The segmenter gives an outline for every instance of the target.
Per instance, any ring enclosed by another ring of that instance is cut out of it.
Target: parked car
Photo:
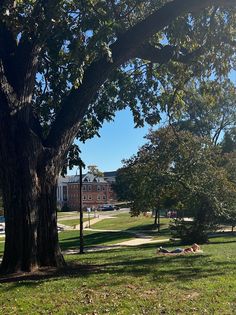
[[[0,224],[0,234],[4,234],[5,232],[5,226],[2,224]]]
[[[110,204],[105,204],[100,206],[99,205],[98,210],[104,211],[108,211],[115,210],[115,206]]]

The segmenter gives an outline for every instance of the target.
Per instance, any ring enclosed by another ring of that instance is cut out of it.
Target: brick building
[[[112,188],[112,185],[115,181],[115,172],[105,172],[103,177],[96,176],[90,173],[88,173],[82,177],[82,207],[97,207],[104,204],[114,204],[116,201],[116,196]],[[80,203],[80,177],[77,175],[73,176],[68,176],[58,181],[58,190],[57,188],[58,196],[58,206],[61,206],[66,203],[71,210],[78,210]]]

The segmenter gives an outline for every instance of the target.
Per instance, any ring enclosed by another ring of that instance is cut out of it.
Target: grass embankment
[[[163,314],[236,314],[236,279],[235,275],[236,267],[236,237],[229,237],[213,238],[210,244],[203,246],[204,253],[196,255],[164,256],[156,255],[156,245],[141,246],[137,248],[126,248],[81,255],[72,255],[65,257],[68,263],[73,264],[73,268],[59,276],[52,274],[50,278],[45,279],[17,281],[10,283],[2,283],[0,287],[1,293],[0,300],[1,314],[108,314],[146,314],[150,315]]]

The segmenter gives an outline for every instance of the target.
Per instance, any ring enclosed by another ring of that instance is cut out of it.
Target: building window
[[[101,196],[99,195],[97,195],[97,200],[101,200]]]
[[[92,189],[91,185],[88,185],[88,191],[91,191]]]
[[[97,191],[101,191],[101,186],[99,184],[97,187]]]
[[[87,200],[87,195],[83,195],[83,199],[82,197],[83,200]]]
[[[106,190],[106,186],[103,186],[102,189],[104,192]]]
[[[88,195],[88,200],[92,200],[92,196],[90,195]]]
[[[106,200],[106,195],[103,195],[103,200]]]
[[[83,185],[82,188],[83,191],[87,191],[87,187]]]

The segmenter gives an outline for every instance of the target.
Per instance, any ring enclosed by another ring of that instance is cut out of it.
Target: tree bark
[[[4,208],[5,212],[5,230],[6,234],[4,254],[0,272],[6,273],[10,273],[22,271],[32,271],[42,266],[60,267],[65,263],[59,247],[57,229],[56,206],[56,189],[58,169],[61,165],[60,161],[54,164],[48,155],[45,156],[46,149],[42,145],[37,136],[30,130],[26,124],[13,117],[0,113],[0,173],[2,184]]]
[[[41,186],[40,184],[41,189],[39,201],[39,217],[37,229],[38,240],[37,245],[38,262],[39,266],[49,266],[60,267],[66,265],[59,246],[57,227],[56,197],[57,181],[57,176],[48,172],[47,176],[40,178]]]
[[[155,209],[154,225],[155,230],[157,227],[159,233],[160,231],[160,211],[159,209]]]
[[[154,227],[156,230],[157,226],[157,221],[158,215],[158,211],[159,210],[155,209],[155,213],[154,222]]]

